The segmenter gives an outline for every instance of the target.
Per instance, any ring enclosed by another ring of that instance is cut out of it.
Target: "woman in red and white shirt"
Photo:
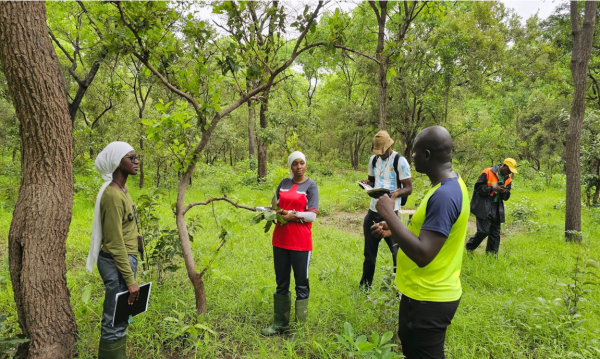
[[[288,166],[291,171],[291,176],[282,180],[276,191],[277,206],[287,224],[277,223],[273,235],[273,253],[277,287],[274,296],[274,322],[268,327],[261,330],[264,335],[274,335],[283,333],[289,330],[289,326],[291,307],[291,296],[289,291],[291,271],[293,269],[294,275],[296,296],[295,307],[296,321],[300,323],[306,321],[309,291],[308,271],[312,248],[312,222],[317,218],[319,197],[317,183],[305,176],[306,168],[306,160],[303,153],[295,151],[288,158]]]

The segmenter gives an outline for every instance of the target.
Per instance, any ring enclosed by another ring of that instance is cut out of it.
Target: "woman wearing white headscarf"
[[[274,321],[269,327],[262,329],[263,335],[274,335],[283,333],[289,330],[289,326],[291,307],[291,296],[289,292],[291,269],[294,273],[296,298],[295,307],[296,322],[301,323],[306,322],[309,293],[308,271],[312,248],[312,222],[317,218],[319,197],[317,183],[305,176],[306,168],[306,160],[303,153],[295,151],[288,158],[288,165],[291,175],[280,182],[275,195],[277,200],[278,211],[288,223],[284,224],[277,223],[273,235],[273,253],[277,287],[274,296]]]
[[[101,151],[95,162],[96,169],[101,173],[105,181],[98,194],[96,201],[91,244],[86,268],[92,273],[95,263],[106,287],[102,320],[98,359],[126,358],[126,329],[129,322],[112,323],[113,314],[116,304],[115,298],[117,293],[124,291],[129,291],[129,305],[139,297],[139,289],[135,280],[135,275],[137,267],[138,237],[138,232],[132,200],[127,190],[126,182],[129,175],[136,175],[138,171],[138,162],[134,149],[128,144],[124,142],[112,142]]]

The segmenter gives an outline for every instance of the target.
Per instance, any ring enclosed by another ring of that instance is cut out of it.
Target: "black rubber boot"
[[[98,355],[98,359],[127,359],[126,350],[126,342],[127,336],[122,337],[122,338],[115,341],[109,341],[101,339],[100,340]]]
[[[263,335],[268,336],[282,334],[289,331],[289,326],[291,307],[291,297],[290,293],[284,295],[274,294],[274,320],[272,324],[268,327],[261,330]]]

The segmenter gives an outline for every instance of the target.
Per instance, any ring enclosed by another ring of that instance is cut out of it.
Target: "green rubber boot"
[[[109,341],[101,339],[100,340],[98,355],[98,359],[127,359],[126,352],[126,340],[127,336],[122,337],[122,338],[115,341]]]
[[[262,334],[266,336],[270,336],[275,335],[282,334],[289,331],[289,326],[291,307],[291,297],[290,293],[284,295],[274,294],[274,320],[272,324],[268,327],[261,330]]]
[[[299,324],[306,322],[308,310],[308,299],[304,299],[302,300],[296,300],[295,303],[295,311],[296,323]]]

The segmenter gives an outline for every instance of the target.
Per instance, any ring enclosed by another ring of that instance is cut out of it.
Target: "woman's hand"
[[[294,213],[290,211],[286,211],[286,214],[283,215],[283,217],[286,221],[287,222],[299,222],[303,221],[303,218]]]
[[[278,209],[276,212],[281,215],[284,216],[288,214],[288,211],[283,209]]]
[[[131,305],[139,298],[139,286],[138,288],[137,284],[133,284],[129,286],[128,287],[129,293],[128,304]]]

